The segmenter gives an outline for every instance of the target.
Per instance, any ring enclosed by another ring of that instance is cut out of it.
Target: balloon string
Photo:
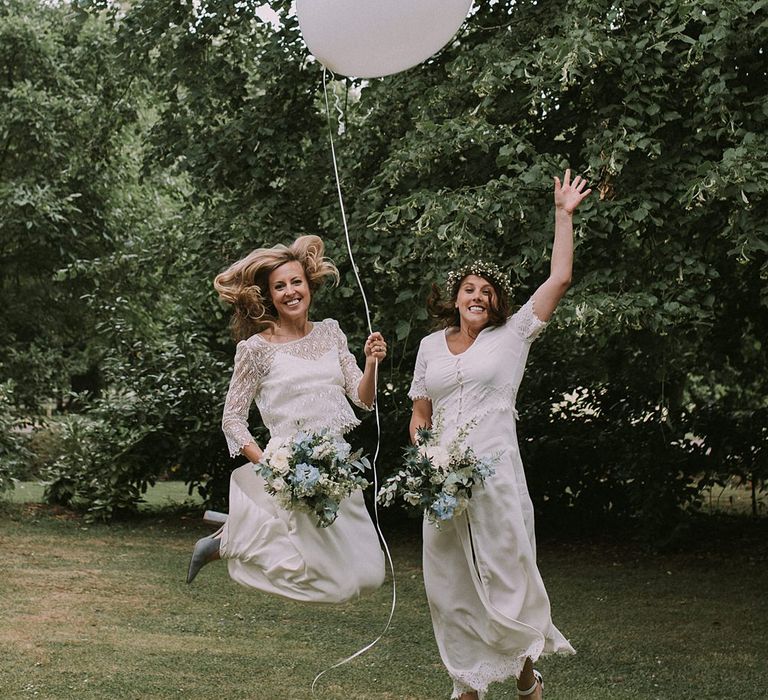
[[[351,655],[322,671],[314,678],[311,688],[312,695],[315,696],[315,687],[319,679],[328,672],[349,662],[367,652],[379,642],[390,628],[396,606],[397,593],[394,567],[390,551],[380,527],[378,506],[376,496],[378,492],[377,461],[380,452],[381,436],[381,428],[378,402],[374,400],[374,406],[377,434],[377,441],[372,463],[372,467],[374,483],[374,514],[375,526],[385,552],[392,579],[392,601],[388,619],[381,633],[371,642]],[[366,294],[354,259],[343,199],[333,136],[331,113],[328,96],[327,83],[327,69],[323,67],[323,86],[332,158],[339,204],[340,206],[348,253],[364,305],[369,334],[373,332],[372,328],[371,317]],[[375,366],[374,383],[374,397],[378,396],[378,359]],[[343,115],[338,104],[337,97],[336,110]]]
[[[327,75],[328,69],[323,67],[323,81],[324,95],[329,132],[330,145],[337,192],[345,235],[346,244],[352,267],[363,301],[369,334],[373,332],[371,321],[371,316],[366,293],[359,274],[358,268],[354,260],[344,203],[342,193],[334,141],[330,107],[328,98],[327,83]],[[344,115],[337,101],[336,109],[340,115]]]

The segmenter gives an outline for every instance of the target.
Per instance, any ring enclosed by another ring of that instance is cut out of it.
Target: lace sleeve
[[[524,340],[528,342],[532,342],[537,338],[547,325],[547,322],[541,321],[535,313],[533,296],[509,319],[514,331]]]
[[[341,330],[337,321],[329,319],[336,338],[339,360],[343,375],[346,395],[353,404],[365,410],[369,411],[373,410],[373,406],[366,405],[360,398],[358,392],[358,388],[363,375],[359,367],[355,358],[349,350],[346,336]]]
[[[408,394],[409,398],[414,401],[418,399],[425,399],[430,400],[427,390],[425,381],[426,365],[426,361],[422,343],[419,347],[416,360],[413,378]]]
[[[221,424],[231,457],[237,456],[245,445],[255,441],[248,428],[248,417],[251,405],[264,375],[263,366],[255,360],[251,349],[244,340],[237,345],[233,372],[225,402]]]

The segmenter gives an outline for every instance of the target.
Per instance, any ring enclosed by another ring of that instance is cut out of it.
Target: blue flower
[[[444,520],[451,519],[458,502],[455,496],[444,493],[440,493],[437,499],[432,503],[431,508],[438,520]]]
[[[478,477],[480,480],[484,480],[495,474],[495,470],[491,461],[487,459],[482,459],[478,461],[475,469]]]
[[[293,441],[298,445],[302,445],[302,444],[311,442],[312,438],[312,435],[307,433],[303,431],[298,431],[294,436]]]
[[[320,472],[315,466],[304,463],[299,463],[295,468],[293,483],[297,491],[310,494],[317,485],[320,479]]]
[[[349,444],[345,441],[341,440],[336,440],[335,443],[336,458],[341,462],[344,462],[349,456],[351,452],[351,448]]]
[[[335,521],[338,515],[339,504],[332,499],[327,498],[322,500],[316,509],[316,512],[319,518],[319,527],[327,527]]]
[[[313,435],[302,431],[299,431],[294,435],[292,449],[293,457],[300,460],[311,458],[313,447]]]

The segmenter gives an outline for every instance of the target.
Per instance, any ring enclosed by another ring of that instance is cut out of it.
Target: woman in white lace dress
[[[519,696],[539,700],[543,695],[543,682],[531,663],[544,653],[575,653],[569,643],[552,623],[548,597],[536,563],[533,509],[527,488],[517,440],[515,402],[531,343],[543,329],[571,281],[573,250],[572,213],[589,192],[580,176],[571,181],[567,170],[562,183],[555,177],[556,224],[550,276],[515,314],[508,316],[510,292],[508,279],[494,263],[477,262],[449,274],[445,302],[435,286],[429,307],[443,328],[421,340],[410,395],[414,405],[410,428],[412,438],[419,426],[431,426],[433,416],[439,412],[442,422],[441,443],[448,443],[459,429],[471,424],[467,441],[480,456],[499,455],[495,474],[473,492],[468,511],[438,527],[424,520],[424,580],[439,652],[455,686],[452,698],[479,700],[490,684],[516,676]]]
[[[255,473],[252,465],[262,457],[262,450],[248,429],[248,413],[254,400],[272,439],[291,436],[301,429],[311,431],[327,430],[340,437],[359,424],[349,402],[369,411],[373,406],[376,364],[386,356],[386,344],[380,333],[370,335],[365,344],[365,371],[361,372],[335,319],[311,322],[308,315],[313,294],[327,276],[339,280],[335,266],[324,257],[324,244],[318,236],[301,236],[291,245],[256,250],[216,277],[214,285],[222,299],[234,305],[233,332],[238,341],[234,369],[224,407],[222,425],[231,456],[245,455],[251,462],[234,470],[230,479],[229,515],[221,531],[196,543],[187,579],[190,583],[204,564],[219,558],[226,559],[230,576],[239,584],[294,600],[321,603],[342,603],[381,586],[384,578],[384,557],[360,489],[342,501],[336,521],[326,528],[318,528],[310,515],[282,509],[265,490],[263,479]]]

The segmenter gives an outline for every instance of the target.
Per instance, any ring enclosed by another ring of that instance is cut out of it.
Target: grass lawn
[[[194,514],[168,508],[149,510],[134,520],[108,525],[87,525],[69,512],[21,500],[0,503],[0,628],[0,698],[91,699],[309,699],[313,675],[377,637],[387,617],[392,586],[387,585],[368,598],[342,607],[307,606],[248,591],[231,582],[221,562],[206,567],[191,587],[183,581],[193,541],[209,531]],[[635,544],[607,537],[597,541],[540,541],[540,565],[552,599],[555,620],[580,653],[575,657],[543,659],[538,665],[545,674],[547,700],[768,698],[768,536],[767,520],[707,518],[684,551],[656,555]],[[418,536],[401,533],[391,538],[398,583],[398,605],[392,629],[370,653],[322,677],[316,697],[331,700],[448,700],[451,686],[442,669],[432,633],[422,585]],[[512,683],[493,686],[487,700],[516,699]]]
[[[202,504],[202,499],[195,493],[189,496],[185,483],[178,481],[158,481],[153,487],[149,487],[144,496],[144,503],[140,504],[140,509],[145,510],[177,505],[186,502],[190,504]],[[14,488],[1,497],[13,503],[42,503],[45,487],[44,483],[37,481],[16,482]]]

